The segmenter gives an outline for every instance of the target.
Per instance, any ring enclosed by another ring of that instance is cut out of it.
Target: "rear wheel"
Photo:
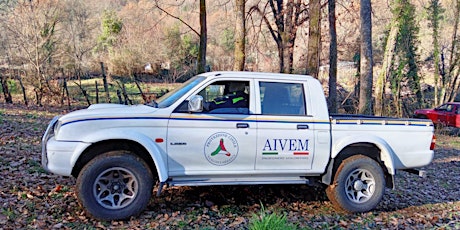
[[[326,188],[326,194],[335,207],[348,212],[366,212],[375,208],[381,200],[384,194],[385,182],[383,170],[377,162],[370,158],[362,155],[355,155],[344,160],[339,166],[335,175],[333,183]]]
[[[123,151],[115,151],[103,154],[96,157],[83,167],[77,179],[76,188],[77,197],[80,203],[90,215],[96,218],[104,220],[110,220],[125,219],[139,214],[147,206],[151,196],[153,184],[153,177],[149,167],[143,160],[129,152]]]

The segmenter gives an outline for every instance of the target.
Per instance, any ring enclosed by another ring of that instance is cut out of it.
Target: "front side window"
[[[299,83],[290,83],[268,82],[259,82],[260,93],[261,109],[262,114],[267,115],[306,115],[305,102],[305,96],[303,88],[303,84]]]
[[[435,109],[435,110],[442,111],[446,111],[447,109],[448,104],[444,104],[440,106]]]
[[[207,113],[234,114],[249,114],[249,81],[218,81],[209,85],[198,93],[200,95],[203,97],[203,112]]]

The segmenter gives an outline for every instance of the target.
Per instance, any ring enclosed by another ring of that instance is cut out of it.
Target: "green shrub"
[[[297,229],[297,225],[288,222],[286,215],[282,214],[279,214],[275,212],[268,212],[262,205],[262,207],[258,214],[253,214],[253,216],[250,220],[249,227],[250,230],[293,230]]]

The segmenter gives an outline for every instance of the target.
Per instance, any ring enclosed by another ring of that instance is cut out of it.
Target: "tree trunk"
[[[459,63],[460,58],[458,52],[456,52],[458,44],[458,40],[457,35],[459,26],[460,18],[460,0],[456,0],[455,3],[455,20],[452,38],[452,40],[449,59],[449,71],[447,74],[449,77],[450,86],[449,89],[450,87],[449,96],[445,95],[444,98],[444,102],[448,97],[447,101],[454,101],[456,97],[458,92],[458,88],[457,83],[459,75],[458,71],[455,75],[454,71]]]
[[[360,63],[361,67],[360,82],[361,82],[358,111],[361,115],[362,114],[372,115],[373,111],[372,102],[372,94],[373,72],[372,42],[372,33],[371,10],[371,4],[370,0],[361,0],[360,18],[361,26],[360,32],[361,36],[361,61]]]
[[[0,82],[2,86],[2,90],[4,95],[5,100],[5,104],[6,103],[12,104],[13,102],[11,94],[9,90],[7,79],[7,77],[3,75],[0,74]]]
[[[206,62],[206,56],[207,36],[207,32],[206,11],[206,1],[204,0],[200,0],[200,44],[198,56],[198,63],[197,72],[198,74],[203,73],[205,72]]]
[[[392,67],[392,62],[394,57],[394,53],[396,46],[396,39],[399,30],[399,26],[397,20],[394,20],[391,25],[389,34],[386,43],[381,71],[377,80],[375,91],[375,115],[380,116],[384,115],[385,102],[384,98],[385,94],[385,89],[387,82],[388,77]]]
[[[245,14],[245,1],[247,0],[236,0],[235,11],[236,16],[235,31],[235,43],[234,58],[235,58],[233,70],[238,71],[242,71],[244,70],[245,60],[245,39],[246,35]]]
[[[293,73],[293,59],[294,45],[294,41],[296,33],[296,29],[294,27],[296,22],[293,18],[294,12],[294,0],[288,0],[285,7],[284,14],[284,31],[281,32],[283,50],[284,54],[283,55],[283,59],[284,67],[282,71],[284,73]]]
[[[309,0],[310,10],[310,15],[309,32],[307,60],[306,74],[318,78],[320,61],[321,37],[321,4],[320,0]]]
[[[335,7],[336,3],[335,0],[329,0],[328,3],[329,28],[330,36],[329,62],[329,95],[328,99],[329,111],[331,113],[337,113],[337,41],[336,24]]]

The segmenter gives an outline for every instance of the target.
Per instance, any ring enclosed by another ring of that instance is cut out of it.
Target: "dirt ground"
[[[460,138],[456,130],[446,129],[439,132],[434,162],[425,168],[428,176],[423,178],[404,172],[398,172],[395,190],[388,190],[379,206],[371,212],[356,214],[347,214],[335,211],[321,188],[293,185],[187,187],[172,187],[165,189],[160,197],[152,196],[149,206],[139,217],[126,221],[105,222],[89,218],[78,204],[74,194],[75,179],[53,175],[45,172],[40,165],[41,137],[48,123],[53,116],[67,112],[59,108],[37,108],[0,104],[0,229],[198,229],[247,229],[251,220],[263,208],[268,212],[275,212],[286,216],[289,222],[297,225],[299,229],[331,229],[362,228],[383,229],[460,229]]]

